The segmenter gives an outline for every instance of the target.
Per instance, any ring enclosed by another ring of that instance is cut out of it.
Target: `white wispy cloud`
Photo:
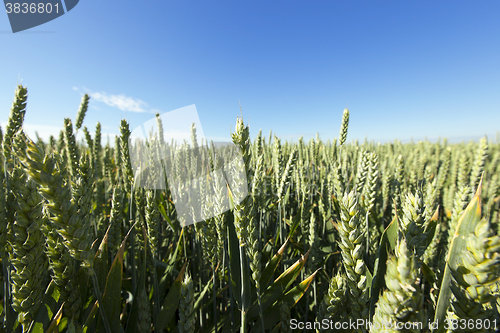
[[[152,113],[158,110],[148,108],[148,103],[140,99],[135,98],[128,96],[124,94],[112,94],[104,92],[95,92],[85,88],[81,89],[77,87],[73,87],[73,90],[78,91],[82,93],[87,93],[91,98],[93,100],[101,102],[111,107],[117,108],[123,111],[135,112],[142,113]]]
[[[139,99],[135,99],[127,96],[123,94],[119,95],[108,94],[103,92],[95,92],[90,94],[89,94],[91,98],[104,103],[111,107],[115,107],[123,111],[138,112],[150,112],[146,109],[147,107],[147,103]]]

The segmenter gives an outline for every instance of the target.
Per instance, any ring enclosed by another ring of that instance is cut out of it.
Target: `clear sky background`
[[[500,128],[500,1],[352,1],[164,0],[121,1],[87,0],[80,2],[73,10],[57,19],[26,31],[12,34],[6,12],[0,12],[0,124],[5,128],[17,83],[22,81],[29,91],[25,128],[31,136],[36,129],[42,137],[57,136],[66,116],[75,119],[82,94],[91,94],[90,106],[84,124],[93,132],[96,122],[101,121],[104,134],[119,134],[120,119],[127,118],[132,129],[151,119],[156,111],[162,113],[195,104],[206,138],[217,141],[229,140],[241,107],[245,122],[249,122],[253,139],[261,128],[266,138],[270,130],[283,140],[309,139],[317,134],[324,140],[337,138],[344,107],[352,111],[348,139],[387,141],[447,137],[452,141],[475,139],[485,135],[494,140]]]

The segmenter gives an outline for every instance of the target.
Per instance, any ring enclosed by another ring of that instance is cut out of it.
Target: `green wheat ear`
[[[343,113],[342,120],[339,137],[339,145],[342,146],[343,146],[346,140],[347,136],[349,120],[349,111],[348,109],[344,109]]]
[[[6,249],[7,249],[7,237],[8,223],[6,211],[7,209],[7,205],[6,198],[7,200],[6,189],[6,182],[3,172],[0,172],[0,257],[2,260],[6,259],[8,253]]]
[[[112,196],[111,207],[109,222],[108,243],[108,247],[111,258],[114,258],[117,252],[123,238],[122,237],[123,219],[124,221],[122,202],[124,197],[123,192],[121,186],[116,186],[113,190]]]
[[[233,143],[240,149],[243,161],[242,163],[238,163],[237,169],[232,170],[235,175],[239,175],[241,169],[244,169],[246,174],[246,183],[239,177],[235,177],[236,185],[234,189],[235,197],[237,198],[242,196],[239,190],[251,182],[249,166],[251,156],[250,153],[250,145],[249,130],[248,126],[244,126],[242,119],[238,119],[236,125],[236,131],[231,135]],[[240,242],[240,246],[245,247],[248,237],[248,226],[250,222],[250,214],[252,202],[250,197],[246,196],[234,209],[234,222],[237,235]],[[237,161],[241,162],[241,159]]]
[[[493,294],[493,284],[499,280],[498,273],[500,270],[500,236],[495,235],[489,222],[483,218],[477,225],[473,235],[467,239],[467,248],[462,265],[452,272],[453,276],[453,282],[451,286],[452,291],[456,299],[452,303],[454,318],[463,319],[493,319],[498,318],[498,313],[495,307],[491,307],[490,303],[495,301]]]
[[[366,272],[366,265],[363,258],[365,251],[365,236],[366,232],[359,218],[359,213],[358,204],[355,192],[345,193],[342,199],[339,203],[341,208],[340,215],[340,220],[338,224],[338,230],[340,237],[338,244],[341,250],[343,262],[347,277],[349,303],[351,307],[351,316],[354,318],[368,318],[368,308],[367,304],[368,300],[367,291],[368,286]]]
[[[27,179],[21,168],[15,168],[11,179],[16,189],[14,195],[16,202],[15,222],[12,226],[13,230],[12,251],[9,256],[13,267],[11,274],[12,286],[12,307],[19,315],[18,320],[23,326],[23,332],[27,332],[29,327],[41,305],[46,282],[48,262],[44,250],[45,239],[41,230],[42,218],[42,198],[38,192],[36,183]]]
[[[85,137],[87,145],[88,148],[91,153],[93,153],[93,140],[90,133],[87,128],[88,127],[83,127],[83,130]]]
[[[79,318],[83,304],[81,294],[81,288],[79,288],[77,281],[77,276],[79,264],[72,259],[69,252],[65,246],[62,238],[59,234],[56,229],[49,224],[44,227],[44,231],[46,238],[46,252],[49,259],[50,268],[52,272],[52,278],[54,282],[59,288],[60,295],[59,298],[59,302],[64,302],[64,314],[71,318]],[[48,217],[44,217],[48,220]]]
[[[423,199],[423,194],[417,190],[415,194],[407,193],[402,209],[402,216],[399,225],[401,234],[405,239],[411,252],[416,254],[417,258],[420,258],[424,253],[426,249],[424,245],[427,234],[424,233],[424,225],[425,221],[424,216],[425,209]]]
[[[65,130],[64,132],[64,136],[66,144],[66,151],[69,164],[69,172],[72,177],[76,177],[78,172],[78,153],[77,149],[76,140],[73,131],[73,126],[70,118],[65,118],[64,121]]]
[[[409,250],[405,239],[401,239],[396,246],[396,255],[390,258],[387,264],[387,271],[385,277],[387,288],[380,297],[377,303],[372,323],[402,323],[406,322],[415,323],[423,323],[423,315],[422,310],[423,300],[419,277],[419,270],[416,265],[416,258]],[[387,332],[381,327],[374,325],[371,332]],[[411,329],[407,332],[420,332],[420,329]],[[394,327],[390,332],[398,332]]]
[[[3,147],[3,153],[5,158],[5,162],[9,163],[11,157],[12,151],[13,140],[16,133],[21,129],[24,119],[26,111],[27,90],[24,86],[19,85],[16,90],[13,104],[11,110],[5,133],[2,141]]]
[[[40,194],[48,201],[47,208],[51,214],[50,220],[64,239],[64,243],[73,258],[82,261],[83,266],[89,268],[93,266],[94,253],[91,247],[94,238],[89,221],[93,188],[92,177],[90,170],[90,163],[88,154],[84,154],[80,160],[79,172],[70,189],[64,179],[54,159],[46,156],[43,150],[32,141],[28,139],[26,153],[22,158],[30,178],[40,185]]]
[[[346,309],[344,308],[344,304],[346,300],[346,286],[345,277],[338,273],[334,276],[333,276],[330,281],[327,293],[326,293],[320,306],[318,318],[319,320],[328,319],[341,320],[339,319],[345,318],[346,313]]]
[[[89,99],[89,95],[87,94],[85,94],[82,98],[81,104],[77,114],[75,126],[78,131],[81,127],[88,108]]]
[[[120,164],[122,165],[122,171],[124,180],[125,189],[127,193],[129,193],[134,182],[134,174],[132,168],[130,156],[129,144],[129,140],[131,132],[130,131],[128,122],[125,120],[121,120],[120,132],[121,134],[119,142],[120,146],[121,158]]]
[[[141,288],[138,294],[137,303],[138,301],[138,313],[137,328],[136,333],[147,333],[151,332],[151,313],[149,299],[145,288]]]
[[[159,239],[160,231],[160,215],[156,201],[155,196],[155,192],[152,190],[146,190],[146,198],[145,217],[147,228],[147,232],[148,242],[150,245],[151,252],[154,259],[158,258]]]
[[[196,315],[194,309],[194,288],[192,278],[187,272],[186,275],[182,283],[181,288],[181,292],[179,306],[179,320],[178,325],[179,333],[193,333],[195,330],[195,323]]]
[[[391,191],[394,203],[393,212],[392,216],[394,217],[397,213],[401,211],[402,200],[401,195],[402,190],[404,183],[404,172],[405,174],[403,157],[400,153],[396,159],[395,163],[393,183],[392,187],[392,191]]]
[[[484,167],[485,162],[488,155],[488,147],[487,138],[485,137],[481,139],[475,155],[471,173],[469,186],[471,189],[471,199],[474,194],[480,181],[481,175],[483,173]]]

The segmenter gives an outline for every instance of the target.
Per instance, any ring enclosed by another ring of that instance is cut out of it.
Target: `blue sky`
[[[119,134],[120,119],[126,118],[134,128],[151,119],[156,111],[162,113],[195,104],[206,138],[217,141],[228,140],[241,106],[245,122],[250,122],[252,139],[261,128],[266,138],[271,130],[283,140],[296,140],[302,135],[307,140],[317,134],[324,140],[337,138],[343,109],[349,107],[351,114],[348,139],[387,141],[447,137],[451,140],[476,139],[485,135],[494,140],[500,127],[500,1],[243,1],[208,0],[200,1],[133,1],[83,0],[71,11],[55,20],[23,32],[12,34],[6,13],[0,15],[0,124],[5,128],[17,83],[21,81],[29,90],[25,129],[30,134],[37,130],[45,138],[52,132],[56,138],[66,116],[75,119],[82,94],[86,92],[91,95],[90,105],[84,125],[93,130],[99,120],[108,135]]]

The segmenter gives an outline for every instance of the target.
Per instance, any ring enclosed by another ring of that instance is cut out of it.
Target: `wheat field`
[[[347,143],[349,111],[332,128],[332,133],[341,128],[337,139],[287,142],[271,134],[266,138],[260,131],[252,143],[249,129],[239,117],[231,137],[241,156],[238,167],[245,171],[232,179],[233,187],[223,178],[212,188],[198,186],[201,197],[183,195],[188,179],[182,183],[160,174],[196,175],[199,169],[219,170],[228,151],[210,148],[197,155],[190,149],[180,153],[185,164],[166,161],[159,173],[150,172],[145,184],[163,176],[169,186],[163,189],[137,187],[137,173],[131,157],[129,124],[123,119],[114,143],[102,144],[100,123],[92,130],[83,125],[90,100],[86,94],[74,119],[61,120],[62,130],[47,141],[28,137],[23,131],[28,89],[18,85],[7,126],[1,136],[0,246],[2,263],[1,332],[85,332],[89,333],[182,332],[495,332],[500,325],[500,230],[500,143],[483,138],[478,142],[451,144],[446,141],[378,144],[368,141]],[[176,152],[177,146],[163,141],[161,119],[157,117],[160,134],[147,142],[152,161],[162,146]],[[180,199],[189,207],[197,206],[210,217],[188,226],[184,222],[189,214],[179,209]],[[196,128],[192,126],[192,143],[178,143],[197,147]],[[85,140],[76,142],[75,132],[84,132]],[[224,209],[224,197],[229,197],[231,209]]]

